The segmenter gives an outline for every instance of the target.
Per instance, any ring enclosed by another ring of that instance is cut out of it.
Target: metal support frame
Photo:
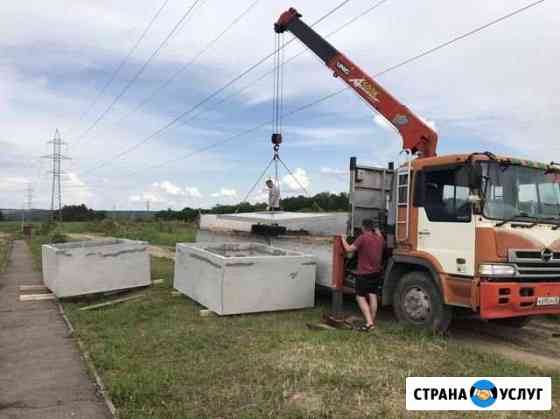
[[[62,161],[70,158],[62,154],[62,146],[66,143],[62,140],[58,129],[57,128],[53,139],[47,143],[52,145],[53,149],[52,154],[44,156],[42,157],[52,161],[52,168],[50,172],[52,176],[51,205],[51,213],[50,217],[51,221],[55,221],[55,212],[58,212],[58,221],[62,222],[62,185],[61,178],[64,173],[62,169]]]

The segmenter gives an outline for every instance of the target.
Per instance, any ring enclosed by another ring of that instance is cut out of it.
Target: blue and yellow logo
[[[492,405],[496,402],[498,394],[498,390],[495,385],[491,382],[487,380],[479,380],[472,385],[470,391],[470,396],[471,400],[476,406],[484,408],[490,407]]]

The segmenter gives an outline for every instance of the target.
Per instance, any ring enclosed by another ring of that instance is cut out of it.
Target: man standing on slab
[[[280,192],[279,188],[271,178],[266,181],[266,186],[268,190],[268,211],[280,211]]]

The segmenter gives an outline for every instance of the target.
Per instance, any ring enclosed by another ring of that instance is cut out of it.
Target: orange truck
[[[360,166],[355,157],[350,160],[350,197],[351,209],[349,235],[357,234],[362,219],[371,217],[382,227],[388,243],[382,295],[382,305],[392,305],[398,319],[416,326],[443,331],[447,329],[455,313],[468,313],[490,321],[521,328],[533,315],[560,314],[560,166],[554,163],[545,164],[483,152],[438,156],[436,152],[438,137],[436,132],[349,59],[301,20],[301,16],[293,7],[281,15],[275,25],[276,33],[290,32],[320,58],[337,78],[341,79],[398,130],[403,140],[402,158],[396,168],[391,164],[386,168]],[[333,255],[333,288],[340,292],[351,283],[339,242],[335,241]]]

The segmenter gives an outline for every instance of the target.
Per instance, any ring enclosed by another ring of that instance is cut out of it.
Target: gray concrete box
[[[305,308],[314,306],[316,263],[313,256],[271,247],[257,243],[224,243],[192,244],[178,243],[176,247],[176,255],[174,285],[176,289],[219,315],[224,315]]]
[[[43,274],[45,285],[59,298],[70,297],[102,292],[126,289],[150,285],[150,258],[147,249],[147,242],[118,239],[98,240],[42,245],[42,252]]]

